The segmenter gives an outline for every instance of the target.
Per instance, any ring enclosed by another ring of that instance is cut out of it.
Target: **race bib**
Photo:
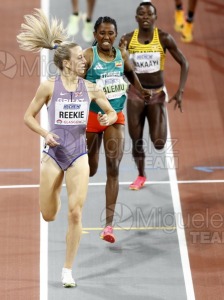
[[[160,60],[161,56],[159,52],[153,52],[151,53],[138,53],[130,54],[130,58],[133,62],[135,68],[135,72],[138,73],[153,73],[161,70]]]
[[[87,104],[86,102],[74,103],[70,103],[56,102],[55,105],[55,124],[60,125],[80,125],[87,124],[87,115],[88,109]]]
[[[102,88],[105,93],[108,100],[117,99],[115,98],[120,98],[121,96],[126,94],[128,88],[128,84],[124,81],[123,77],[105,77],[107,78],[103,78],[96,80],[96,84],[101,88]]]

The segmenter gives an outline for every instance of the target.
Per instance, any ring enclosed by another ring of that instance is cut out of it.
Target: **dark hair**
[[[138,12],[142,5],[143,6],[150,6],[154,8],[155,15],[157,15],[157,10],[155,6],[150,2],[141,2],[137,8],[136,11],[137,14]]]
[[[99,17],[95,23],[94,27],[94,31],[96,32],[98,28],[101,25],[99,24],[105,23],[109,23],[114,25],[116,32],[117,34],[117,24],[115,20],[114,19],[107,16],[103,17]]]

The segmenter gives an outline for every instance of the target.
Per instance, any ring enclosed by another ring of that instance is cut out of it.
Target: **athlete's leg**
[[[92,19],[94,9],[96,1],[97,0],[87,0],[87,20],[91,21]]]
[[[88,156],[85,154],[77,159],[73,164],[66,172],[65,177],[66,185],[68,196],[68,228],[66,238],[66,257],[64,265],[64,268],[72,269],[73,262],[77,252],[82,232],[82,210],[84,202],[86,198],[88,186],[89,177],[89,173]]]
[[[100,148],[102,141],[102,133],[88,132],[86,134],[87,139],[88,153],[89,162],[90,170],[90,176],[94,176],[96,174],[98,166],[99,158],[99,154]]]
[[[119,167],[121,160],[123,156],[124,146],[124,125],[120,124],[115,124],[110,126],[105,130],[104,135],[104,146],[106,154],[106,166],[107,170],[106,193],[106,226],[111,226],[113,219],[115,207],[117,199],[119,187]]]
[[[79,1],[77,0],[72,0],[72,5],[73,13],[79,13]]]
[[[189,0],[188,3],[188,9],[186,17],[186,21],[182,30],[181,35],[181,40],[184,42],[189,42],[193,41],[193,36],[194,22],[194,18],[197,2],[197,0]]]
[[[92,18],[95,4],[95,0],[87,0],[87,7],[86,14],[83,16],[84,20],[83,28],[82,32],[82,36],[85,42],[89,42],[93,41],[94,37],[93,38],[94,25],[92,21]]]
[[[174,28],[177,32],[181,32],[182,28],[183,29],[185,21],[184,11],[183,7],[183,3],[182,0],[175,0],[175,11],[174,20],[175,18]]]
[[[188,3],[188,15],[190,11],[193,15],[195,12],[195,11],[197,4],[198,1],[196,0],[189,0]]]
[[[43,154],[40,171],[40,181],[39,196],[40,210],[45,221],[53,221],[55,218],[59,210],[61,205],[60,200],[60,193],[62,185],[63,178],[64,176],[64,172],[49,155]]]
[[[181,0],[175,0],[175,5],[176,7],[181,6],[183,6],[183,1]]]
[[[69,17],[68,28],[68,33],[71,37],[72,36],[76,35],[79,31],[79,24],[80,18],[79,5],[79,1],[77,0],[72,0],[72,15],[71,13]]]
[[[132,142],[132,154],[136,165],[138,170],[139,176],[145,176],[145,155],[143,145],[143,138],[142,140],[145,121],[145,104],[143,100],[129,99],[127,101],[127,112],[128,126],[129,134],[131,138]]]
[[[160,150],[164,148],[166,142],[167,136],[167,122],[166,109],[164,104],[155,104],[151,105],[147,105],[147,117],[149,125],[150,133],[151,140],[155,148],[155,149]]]

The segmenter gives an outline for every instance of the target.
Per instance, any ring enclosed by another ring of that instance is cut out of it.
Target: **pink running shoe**
[[[134,190],[138,190],[142,188],[143,187],[146,180],[146,177],[138,176],[136,180],[129,186],[129,189]]]
[[[106,226],[102,232],[101,235],[101,239],[102,239],[110,243],[114,243],[115,241],[115,237],[113,233],[113,227],[111,226]]]

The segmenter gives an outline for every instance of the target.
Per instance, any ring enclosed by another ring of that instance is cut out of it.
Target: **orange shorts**
[[[99,133],[105,131],[105,129],[109,126],[102,126],[100,125],[98,119],[97,121],[97,116],[98,114],[94,112],[90,111],[89,114],[88,120],[87,127],[86,131],[89,132],[94,132]],[[120,124],[124,125],[125,123],[125,117],[122,111],[117,113],[118,118],[116,122],[113,124]]]

